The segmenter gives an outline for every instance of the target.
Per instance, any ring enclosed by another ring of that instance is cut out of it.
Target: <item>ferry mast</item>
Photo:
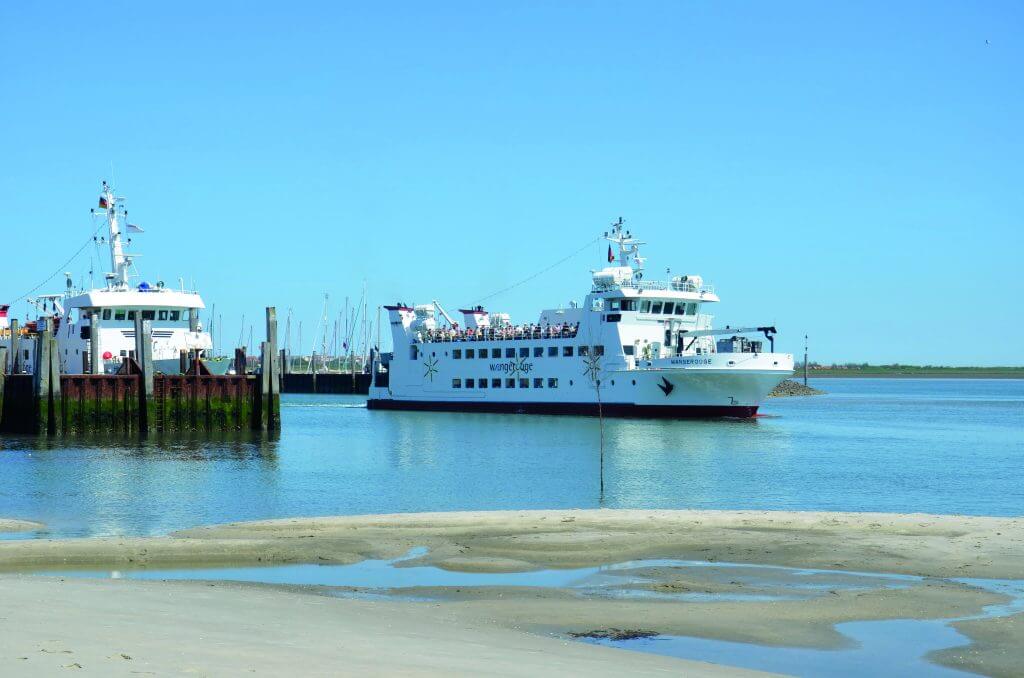
[[[125,253],[123,248],[121,227],[117,207],[117,202],[123,202],[123,198],[115,196],[111,188],[105,180],[102,185],[102,190],[99,200],[99,207],[105,214],[109,229],[109,244],[111,259],[112,272],[107,274],[108,285],[113,287],[126,288],[129,283],[129,270],[132,260],[131,255]],[[126,210],[122,210],[122,214],[127,217]]]

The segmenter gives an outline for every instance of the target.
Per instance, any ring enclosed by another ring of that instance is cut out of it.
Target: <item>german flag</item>
[[[100,196],[98,206],[99,204],[99,208],[106,209],[110,208],[107,200],[104,196]]]

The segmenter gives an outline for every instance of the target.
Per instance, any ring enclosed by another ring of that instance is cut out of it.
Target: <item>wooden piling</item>
[[[11,340],[10,344],[11,354],[11,363],[10,374],[20,374],[22,361],[20,354],[20,331],[19,324],[17,319],[11,319],[10,324]]]
[[[93,374],[102,374],[104,373],[100,343],[99,339],[101,323],[101,314],[100,310],[96,309],[90,313],[90,372]]]
[[[0,346],[0,418],[2,418],[4,409],[4,396],[6,377],[8,372],[7,368],[8,348],[4,346]]]
[[[152,320],[142,320],[141,314],[137,314],[135,320],[135,351],[137,363],[140,369],[139,408],[139,430],[144,433],[148,432],[151,424],[155,424],[156,420],[152,355]]]
[[[33,368],[33,391],[35,419],[32,428],[39,434],[44,435],[50,432],[50,406],[50,362],[51,336],[48,328],[36,336],[35,361]]]
[[[276,307],[266,307],[267,350],[266,365],[269,369],[268,386],[266,393],[267,427],[270,431],[280,430],[280,396],[282,380],[280,356],[277,346],[277,336],[278,332],[276,311]]]

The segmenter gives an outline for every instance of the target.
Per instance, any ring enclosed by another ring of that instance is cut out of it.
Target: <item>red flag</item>
[[[608,248],[608,252],[607,256],[608,260],[608,264],[614,262],[614,257],[611,246],[609,244]]]
[[[105,197],[100,195],[99,200],[99,207],[103,209],[107,209],[109,206],[107,201]]]

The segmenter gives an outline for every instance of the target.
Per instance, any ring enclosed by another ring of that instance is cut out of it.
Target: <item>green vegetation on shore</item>
[[[1024,366],[1002,366],[992,367],[913,365],[894,364],[880,365],[873,365],[866,363],[851,363],[824,365],[811,361],[809,365],[808,373],[809,377],[882,377],[951,378],[1011,378],[1024,379]],[[802,376],[803,368],[802,362],[794,367],[796,377]]]

